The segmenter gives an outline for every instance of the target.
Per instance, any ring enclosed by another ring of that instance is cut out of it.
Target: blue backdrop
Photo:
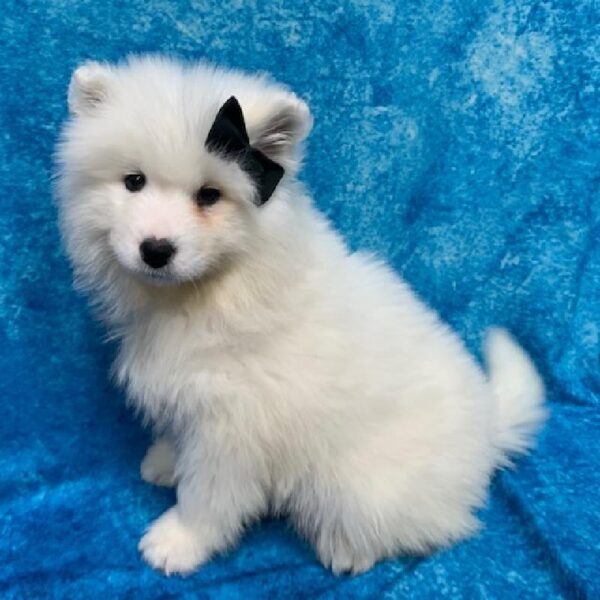
[[[387,2],[382,0],[292,2],[185,0],[1,0],[0,13],[0,593],[3,598],[336,598],[598,598],[600,593],[599,343],[600,225],[600,9],[596,0],[548,0],[544,2],[452,0]],[[174,501],[172,493],[142,484],[137,471],[148,440],[106,378],[114,348],[101,342],[102,333],[71,286],[70,271],[60,247],[51,190],[53,144],[66,113],[65,93],[71,70],[84,58],[117,59],[127,53],[159,50],[274,74],[308,100],[316,117],[303,176],[319,204],[355,247],[368,248],[387,258],[477,351],[482,330],[491,323],[507,325],[534,356],[548,384],[552,415],[535,453],[495,479],[488,507],[480,513],[486,528],[474,539],[427,558],[391,559],[358,578],[335,577],[321,568],[310,550],[280,521],[257,525],[229,555],[215,560],[188,579],[166,578],[147,568],[135,549],[144,527]]]

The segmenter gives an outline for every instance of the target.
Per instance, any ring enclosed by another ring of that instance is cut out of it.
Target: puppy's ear
[[[296,149],[312,129],[312,118],[309,108],[305,102],[290,92],[283,92],[270,102],[266,102],[266,110],[253,125],[250,135],[252,145],[270,158],[290,167],[289,162],[294,160]]]
[[[73,73],[69,86],[68,93],[68,104],[70,112],[75,115],[91,114],[106,100],[108,89],[108,85],[111,73],[109,67],[93,61],[89,61],[79,66]]]

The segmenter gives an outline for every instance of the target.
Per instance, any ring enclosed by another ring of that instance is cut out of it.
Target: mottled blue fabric
[[[1,0],[0,13],[0,597],[4,598],[559,598],[600,597],[600,420],[599,416],[600,154],[600,9],[596,0],[547,0],[543,2],[452,0],[396,1],[374,0],[295,2],[185,0]],[[254,527],[237,548],[185,579],[156,574],[142,562],[135,547],[144,527],[174,501],[172,493],[142,483],[137,470],[149,439],[106,377],[115,348],[102,342],[102,329],[91,320],[85,301],[72,290],[69,268],[60,246],[51,191],[53,144],[66,113],[65,91],[72,68],[85,58],[116,59],[132,51],[163,51],[271,73],[310,101],[316,122],[302,176],[319,204],[355,247],[368,248],[385,257],[455,327],[476,353],[485,327],[493,323],[509,326],[534,357],[547,381],[552,414],[534,453],[494,479],[489,505],[480,513],[485,527],[475,538],[429,557],[388,560],[361,577],[335,577],[318,564],[311,550],[281,521],[266,521]]]

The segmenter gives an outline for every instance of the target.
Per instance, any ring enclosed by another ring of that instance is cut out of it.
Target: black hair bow
[[[205,144],[207,148],[231,157],[240,163],[241,168],[245,170],[255,182],[259,196],[259,205],[263,204],[270,198],[284,173],[283,167],[269,158],[259,150],[250,145],[242,109],[236,98],[232,96],[221,107],[209,132]]]

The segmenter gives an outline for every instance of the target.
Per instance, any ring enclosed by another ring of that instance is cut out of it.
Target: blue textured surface
[[[599,294],[600,278],[600,10],[595,0],[550,0],[543,2],[453,0],[321,2],[118,0],[2,0],[0,11],[0,529],[0,595],[4,598],[170,598],[336,598],[597,598],[600,594]],[[476,538],[426,559],[404,558],[385,562],[363,576],[336,578],[319,566],[310,550],[280,521],[256,526],[227,557],[218,558],[189,579],[165,578],[142,564],[135,547],[144,527],[173,501],[172,494],[141,483],[137,469],[148,439],[124,407],[120,393],[109,385],[106,375],[114,348],[101,344],[101,331],[90,319],[84,301],[72,291],[68,266],[61,251],[50,192],[53,144],[65,112],[65,92],[71,69],[84,58],[116,59],[129,52],[158,50],[211,59],[226,65],[270,71],[310,101],[316,119],[303,176],[321,206],[356,247],[371,248],[387,258],[475,349],[487,324],[503,324],[514,330],[538,363],[548,384],[553,415],[534,454],[495,479],[490,504],[481,514],[486,527]]]

